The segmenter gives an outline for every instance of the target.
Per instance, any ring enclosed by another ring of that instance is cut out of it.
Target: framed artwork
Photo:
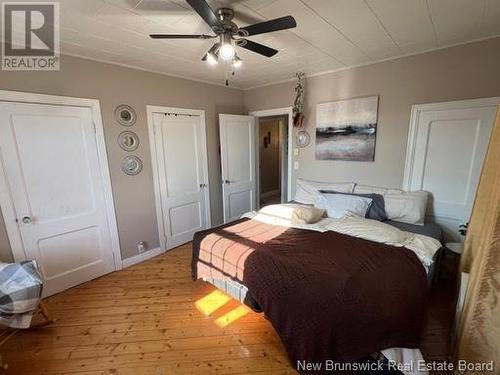
[[[325,160],[366,161],[374,161],[377,128],[378,108],[378,96],[371,96],[318,104],[316,112],[316,160]]]

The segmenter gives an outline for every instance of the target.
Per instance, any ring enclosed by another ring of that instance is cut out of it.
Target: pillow
[[[294,200],[296,202],[304,204],[314,204],[315,202],[317,193],[321,190],[329,190],[339,192],[348,193],[352,193],[355,185],[354,183],[333,183],[312,181],[301,179],[300,178],[296,180],[296,188]]]
[[[356,184],[353,191],[356,194],[369,194],[374,193],[379,194],[383,196],[386,194],[389,189],[380,187],[365,185]]]
[[[410,224],[424,225],[428,196],[428,192],[422,190],[406,192],[399,189],[394,189],[377,187],[365,185],[356,185],[354,189],[354,193],[359,194],[375,193],[380,194],[383,196],[385,203],[385,209],[388,219]]]
[[[351,213],[364,218],[373,200],[369,198],[352,195],[340,194],[324,194],[318,193],[315,205],[317,207],[326,209],[327,216],[333,218],[342,218],[346,212]]]
[[[371,193],[366,194],[346,193],[341,193],[333,191],[327,191],[321,190],[320,193],[327,194],[341,194],[357,196],[368,198],[372,199],[372,203],[369,208],[367,212],[365,217],[369,219],[380,221],[385,221],[389,219],[385,210],[385,205],[384,198],[381,194]]]
[[[412,192],[399,192],[401,193],[391,192],[384,195],[385,207],[388,218],[392,220],[410,224],[424,225],[428,197],[428,193],[425,191],[414,191]]]
[[[262,208],[259,212],[264,214],[290,220],[294,223],[301,224],[313,224],[317,222],[322,219],[325,215],[326,210],[314,207],[303,206],[301,205],[287,203],[289,204],[280,204],[270,205]]]

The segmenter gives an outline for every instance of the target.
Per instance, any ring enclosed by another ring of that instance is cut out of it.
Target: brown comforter
[[[197,233],[193,243],[193,279],[209,277],[235,280],[247,286],[252,296],[265,313],[282,340],[293,366],[297,369],[297,361],[320,362],[331,360],[342,362],[356,360],[385,348],[396,347],[414,348],[418,346],[420,329],[427,298],[427,291],[425,269],[411,250],[381,244],[333,232],[322,233],[270,225],[253,220],[244,219],[228,225]]]

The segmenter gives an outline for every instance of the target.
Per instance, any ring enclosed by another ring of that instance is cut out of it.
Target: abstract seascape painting
[[[374,161],[378,110],[378,96],[372,96],[318,104],[316,114],[316,160],[324,160],[365,161]]]

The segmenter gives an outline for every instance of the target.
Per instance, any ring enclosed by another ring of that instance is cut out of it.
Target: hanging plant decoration
[[[295,87],[295,91],[296,95],[294,102],[293,111],[293,121],[294,127],[302,128],[304,121],[304,107],[305,85],[305,72],[298,72],[296,74],[298,81]]]

